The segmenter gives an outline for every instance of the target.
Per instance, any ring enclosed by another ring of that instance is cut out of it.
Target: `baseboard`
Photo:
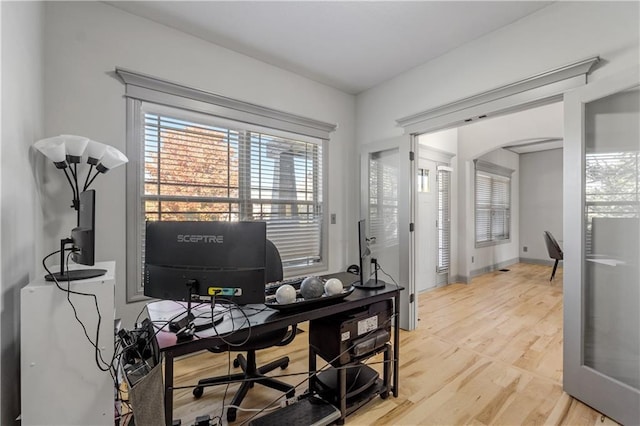
[[[555,262],[555,260],[549,259],[544,259],[524,258],[520,258],[520,263],[536,264],[549,266],[553,266]],[[559,261],[559,267],[563,267],[563,261]]]
[[[501,262],[481,268],[474,270],[470,272],[470,277],[472,278],[486,273],[505,268],[506,267],[520,262],[520,258],[516,258]]]
[[[468,283],[468,281],[467,277],[461,275],[457,275],[452,277],[451,277],[449,281],[450,285],[452,283]]]

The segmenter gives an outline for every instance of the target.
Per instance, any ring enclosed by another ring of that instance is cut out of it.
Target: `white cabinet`
[[[21,379],[22,425],[114,425],[114,383],[109,371],[101,371],[96,362],[96,351],[85,335],[81,324],[77,321],[72,307],[67,298],[67,292],[60,289],[53,283],[41,278],[30,283],[21,290]],[[70,291],[95,295],[95,297],[69,294],[69,298],[92,341],[98,336],[98,347],[105,366],[110,364],[114,350],[114,310],[115,262],[101,262],[92,267],[107,270],[106,274],[100,277],[70,282]],[[67,281],[59,283],[62,288],[67,289]],[[100,315],[100,322],[96,304],[96,299]]]

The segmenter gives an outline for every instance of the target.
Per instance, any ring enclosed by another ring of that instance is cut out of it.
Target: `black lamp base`
[[[104,275],[107,271],[104,269],[82,269],[78,270],[73,270],[67,271],[63,273],[55,273],[46,275],[45,278],[46,281],[71,281],[80,280],[98,277]]]

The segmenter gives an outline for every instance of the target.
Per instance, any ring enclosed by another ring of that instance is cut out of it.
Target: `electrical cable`
[[[378,269],[385,275],[390,278],[393,283],[396,287],[398,289],[400,289],[400,287],[393,277],[386,272],[380,265],[379,263],[376,263]]]
[[[44,258],[42,262],[44,268],[53,278],[53,280],[57,288],[66,293],[68,302],[72,308],[75,318],[82,328],[84,335],[95,350],[95,356],[96,364],[100,370],[105,372],[111,370],[111,364],[109,364],[102,358],[102,354],[99,348],[99,332],[102,318],[100,312],[97,298],[95,294],[81,292],[70,289],[71,280],[67,276],[67,289],[63,288],[49,269],[46,264],[47,259],[56,254],[60,253],[60,249],[51,253]],[[95,342],[90,338],[86,327],[79,317],[75,306],[70,298],[71,294],[93,298],[94,303],[98,317],[96,332],[96,340]],[[66,261],[66,268],[68,271],[69,259],[73,252],[71,249],[70,252],[67,256]],[[111,363],[113,362],[114,358],[112,358]]]
[[[80,325],[87,340],[94,348],[94,360],[99,370],[105,372],[109,372],[115,388],[118,388],[117,372],[114,367],[114,363],[116,359],[117,353],[115,344],[113,355],[109,363],[106,362],[102,356],[102,351],[99,347],[99,338],[102,319],[97,298],[95,294],[76,291],[71,289],[71,280],[69,274],[67,277],[67,289],[63,288],[59,282],[46,265],[46,262],[50,257],[62,252],[60,249],[49,254],[43,258],[42,263],[45,270],[53,279],[53,281],[58,289],[66,293],[66,298],[73,311],[75,319]],[[89,335],[85,325],[79,317],[77,310],[70,297],[71,294],[93,298],[94,304],[97,314],[96,338],[94,342]],[[65,262],[65,267],[68,272],[69,269],[69,259],[74,250],[70,249]]]
[[[319,369],[294,386],[294,389],[298,389],[298,387],[310,380],[312,377],[314,378],[320,373],[324,371],[330,367],[332,363],[336,361],[344,354],[348,352],[354,348],[356,344],[353,344],[347,348]],[[282,394],[275,399],[264,407],[263,410],[258,412],[239,425],[241,426],[247,424],[258,415],[265,410],[277,402],[286,394]],[[363,338],[365,338],[369,336],[392,321],[397,315],[395,311],[388,319],[383,322],[380,326],[364,335]],[[397,361],[394,356],[394,362],[398,362]],[[353,367],[351,366],[341,366],[344,367]]]

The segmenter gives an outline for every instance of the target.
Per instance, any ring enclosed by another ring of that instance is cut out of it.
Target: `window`
[[[587,152],[585,160],[585,223],[586,227],[585,244],[587,254],[597,254],[593,246],[594,223],[599,222],[601,236],[605,234],[614,235],[620,230],[614,230],[613,224],[620,223],[630,229],[628,222],[636,221],[640,215],[640,182],[638,178],[638,170],[640,170],[640,153],[632,151],[622,151],[618,152]]]
[[[429,181],[429,169],[419,168],[417,175],[416,188],[417,186],[417,192],[422,193],[426,193],[430,192]]]
[[[450,263],[450,196],[451,174],[451,168],[447,166],[438,166],[436,175],[438,191],[438,216],[437,221],[438,243],[438,256],[436,269],[438,273],[444,273],[449,271]]]
[[[481,247],[509,241],[510,240],[511,206],[510,196],[511,192],[511,176],[513,170],[479,160],[475,160],[475,219],[476,247]]]
[[[390,247],[398,244],[399,237],[398,232],[398,193],[399,157],[397,149],[373,153],[369,158],[369,237],[373,244],[383,247]]]
[[[336,126],[326,125],[324,131],[293,132],[285,128],[299,130],[312,121],[292,116],[275,129],[263,126],[265,112],[273,115],[266,123],[274,124],[273,116],[283,119],[284,113],[261,110],[252,123],[221,117],[216,95],[199,93],[199,100],[207,95],[216,115],[208,113],[207,108],[189,98],[168,96],[162,93],[146,92],[141,94],[130,90],[141,99],[128,99],[128,129],[127,152],[137,167],[128,170],[127,264],[128,300],[134,300],[143,294],[142,281],[144,250],[144,222],[150,220],[258,220],[267,222],[267,236],[279,249],[285,270],[290,275],[301,275],[324,268],[326,260],[325,180],[323,174],[327,140],[321,137]],[[231,118],[237,118],[237,104],[227,112]],[[239,104],[251,113],[257,106]],[[302,125],[290,125],[291,120]],[[147,82],[151,87],[156,80]]]

